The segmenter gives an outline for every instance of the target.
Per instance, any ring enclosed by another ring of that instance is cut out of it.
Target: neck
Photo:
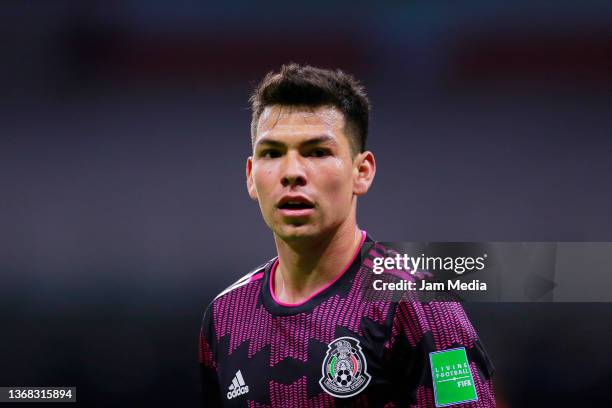
[[[302,303],[318,291],[324,288],[343,272],[344,268],[351,260],[361,241],[362,234],[355,222],[341,226],[325,236],[302,240],[298,242],[287,242],[275,236],[276,245],[279,258],[279,262],[274,276],[273,287],[274,293],[277,299],[285,303]]]

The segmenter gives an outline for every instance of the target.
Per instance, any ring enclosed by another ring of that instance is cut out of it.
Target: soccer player
[[[258,202],[265,222],[272,231],[278,256],[256,268],[218,295],[204,313],[199,345],[203,400],[205,406],[294,407],[429,407],[459,403],[464,407],[495,407],[491,381],[492,367],[472,325],[457,302],[425,302],[396,299],[383,293],[373,300],[366,295],[368,279],[372,276],[372,257],[385,251],[356,225],[357,200],[371,187],[376,171],[375,155],[365,149],[369,118],[369,103],[363,87],[351,76],[341,72],[291,64],[281,67],[280,72],[267,74],[251,96],[252,112],[251,134],[253,151],[246,164],[247,189],[251,198]],[[461,382],[462,390],[447,391],[444,381]],[[366,254],[360,253],[364,244],[371,248]],[[433,365],[440,357],[441,365]]]

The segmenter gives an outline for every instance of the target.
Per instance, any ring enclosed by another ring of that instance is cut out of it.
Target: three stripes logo
[[[238,370],[232,379],[232,383],[229,387],[227,394],[227,399],[229,400],[236,397],[240,396],[249,392],[249,387],[245,383],[244,379],[240,370]]]

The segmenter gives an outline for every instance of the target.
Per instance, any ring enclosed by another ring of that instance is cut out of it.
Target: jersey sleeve
[[[442,406],[443,393],[448,393],[448,385],[440,382],[441,369],[436,367],[435,372],[438,379],[436,389],[432,375],[431,355],[448,350],[464,349],[469,371],[466,383],[475,390],[477,400],[460,403],[461,398],[449,406],[484,408],[496,407],[492,384],[493,366],[462,306],[457,302],[440,301],[430,302],[407,301],[398,303],[393,320],[390,342],[394,364],[391,381],[395,384],[397,406],[422,408],[429,407],[436,407],[436,392]],[[450,378],[456,378],[461,375],[451,374]],[[444,366],[451,370],[451,366]],[[470,374],[473,380],[471,385]]]
[[[220,397],[220,390],[218,376],[218,371],[216,356],[216,346],[213,322],[213,308],[211,303],[204,314],[200,331],[199,340],[199,359],[201,387],[201,399],[203,407],[219,407],[222,405]]]

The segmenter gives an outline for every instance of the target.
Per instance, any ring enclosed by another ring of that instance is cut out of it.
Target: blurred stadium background
[[[345,69],[364,81],[373,104],[369,147],[377,154],[379,172],[372,192],[360,202],[360,225],[381,241],[612,241],[612,142],[612,4],[608,1],[515,1],[362,3],[317,1],[305,3],[236,1],[222,5],[194,2],[123,1],[5,1],[0,7],[0,86],[2,90],[0,117],[0,385],[76,385],[82,406],[196,406],[198,399],[197,337],[202,311],[217,292],[275,254],[272,239],[244,188],[244,160],[250,153],[248,97],[255,83],[268,71],[290,61]],[[497,367],[496,388],[500,407],[591,406],[609,399],[611,305],[606,303],[538,304],[475,304],[465,305]],[[577,271],[573,279],[588,279],[588,271]]]

